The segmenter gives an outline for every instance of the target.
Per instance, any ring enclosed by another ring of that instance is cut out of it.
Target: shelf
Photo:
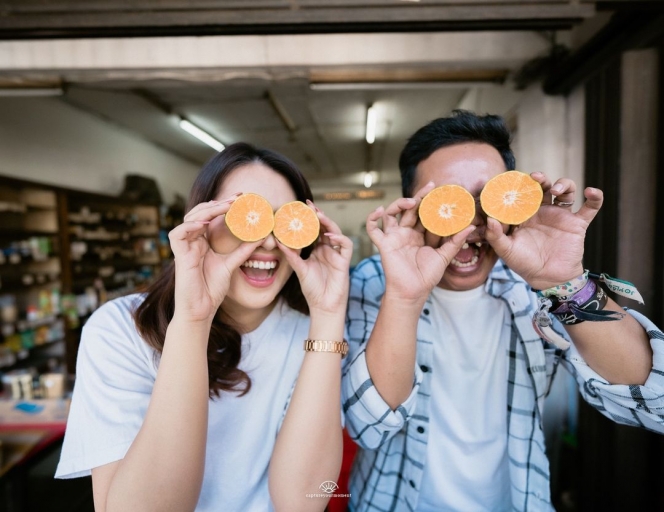
[[[0,264],[0,295],[10,295],[21,316],[30,308],[48,307],[39,303],[39,295],[57,286],[63,296],[71,294],[80,295],[101,279],[110,298],[126,294],[145,287],[159,272],[161,262],[159,248],[161,215],[159,205],[143,203],[108,195],[75,190],[0,176],[0,201],[13,210],[0,212],[0,249],[9,257],[24,254],[18,262]],[[16,363],[26,366],[41,353],[50,354],[42,347],[61,346],[67,349],[57,358],[65,361],[69,373],[74,373],[76,350],[79,332],[65,326],[66,342],[52,343],[35,347],[25,354],[27,359]],[[17,334],[31,330],[53,331],[53,335],[58,335],[56,322],[65,317],[59,315],[32,321],[24,320],[0,324],[2,331]],[[86,244],[87,251],[78,260],[72,260],[71,247],[77,243]],[[33,260],[27,245],[48,254],[43,260]],[[23,284],[22,277],[32,275],[34,280],[29,284]],[[50,240],[28,241],[33,237],[45,237]],[[100,269],[111,274],[102,278],[99,274]],[[37,275],[42,276],[43,282],[37,282]]]
[[[16,332],[22,332],[40,327],[47,325],[50,325],[63,318],[62,313],[57,315],[53,315],[51,316],[33,320],[21,319],[11,322],[1,322],[0,326],[4,326],[11,325],[16,327]]]
[[[65,338],[61,338],[56,340],[50,341],[40,345],[36,345],[30,348],[24,349],[15,354],[16,360],[11,364],[2,366],[0,364],[0,372],[4,373],[21,367],[33,365],[38,365],[40,361],[34,361],[35,356],[39,357],[43,360],[47,360],[54,357],[64,357],[66,348],[65,345]],[[44,354],[44,352],[58,348],[60,345],[61,349],[59,354]]]
[[[17,229],[9,229],[0,227],[0,238],[13,238],[17,241],[21,240],[25,240],[32,237],[55,237],[60,234],[56,231],[52,232],[48,231],[27,230]]]

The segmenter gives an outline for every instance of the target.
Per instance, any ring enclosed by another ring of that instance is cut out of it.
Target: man
[[[664,335],[648,320],[632,310],[614,322],[580,321],[572,314],[572,325],[553,324],[553,329],[574,343],[566,352],[539,337],[531,322],[538,305],[534,289],[555,293],[571,279],[596,299],[607,297],[585,276],[582,261],[586,229],[602,205],[602,191],[590,187],[584,191],[585,201],[577,213],[570,211],[577,195],[574,181],[563,178],[553,184],[542,172],[530,175],[543,186],[544,198],[538,214],[513,230],[484,215],[478,202],[472,226],[444,240],[423,229],[416,214],[420,200],[434,187],[452,183],[465,187],[476,199],[489,179],[516,166],[502,118],[457,111],[451,117],[438,119],[417,131],[404,148],[400,160],[404,198],[369,214],[366,230],[381,254],[363,261],[353,272],[347,324],[351,351],[343,379],[343,405],[349,432],[360,446],[351,477],[351,511],[454,511],[551,510],[549,470],[541,424],[542,405],[559,362],[575,375],[585,399],[614,421],[664,432],[664,420],[649,408],[658,406],[664,391],[664,367],[653,369],[653,358],[662,365]],[[609,298],[599,315],[624,311]]]

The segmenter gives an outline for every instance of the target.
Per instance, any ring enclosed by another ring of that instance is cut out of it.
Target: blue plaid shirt
[[[537,298],[524,281],[499,260],[484,287],[489,294],[504,301],[511,312],[512,326],[508,352],[507,443],[513,509],[519,511],[551,511],[552,507],[550,497],[549,464],[546,456],[541,422],[542,406],[560,362],[578,381],[584,399],[606,416],[619,423],[646,428],[660,433],[664,432],[664,334],[649,320],[635,311],[628,311],[648,332],[653,352],[653,370],[644,386],[611,385],[587,365],[574,346],[564,352],[538,337],[531,322]],[[441,334],[435,332],[430,318],[431,302],[429,297],[420,316],[417,333],[417,357],[414,386],[411,395],[395,411],[381,398],[370,377],[365,358],[366,343],[373,328],[385,288],[385,279],[379,255],[362,261],[352,273],[347,325],[350,349],[342,380],[342,399],[348,432],[360,446],[351,475],[350,488],[351,493],[350,510],[358,512],[373,511],[411,511],[416,509],[427,451],[431,380],[435,377],[432,366],[433,344]],[[567,337],[563,328],[557,324],[556,330]]]

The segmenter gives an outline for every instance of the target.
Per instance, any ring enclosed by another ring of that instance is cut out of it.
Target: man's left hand
[[[572,213],[572,205],[575,201],[576,185],[571,179],[561,178],[552,186],[551,181],[542,173],[532,173],[531,177],[540,183],[544,192],[542,204],[537,213],[525,222],[517,227],[508,235],[503,232],[503,227],[496,219],[487,218],[486,239],[507,266],[526,280],[530,286],[536,289],[544,289],[561,284],[582,274],[584,270],[582,263],[586,230],[600,209],[603,199],[603,194],[601,190],[589,187],[585,189],[584,194],[586,201],[576,213]]]

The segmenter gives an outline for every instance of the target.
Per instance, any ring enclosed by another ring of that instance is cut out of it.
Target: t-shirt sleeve
[[[149,402],[156,373],[153,349],[147,346],[138,335],[131,313],[136,300],[126,297],[105,304],[94,313],[83,328],[77,360],[75,386],[61,456],[55,478],[71,478],[90,475],[91,469],[122,459],[136,436],[142,424]]]

